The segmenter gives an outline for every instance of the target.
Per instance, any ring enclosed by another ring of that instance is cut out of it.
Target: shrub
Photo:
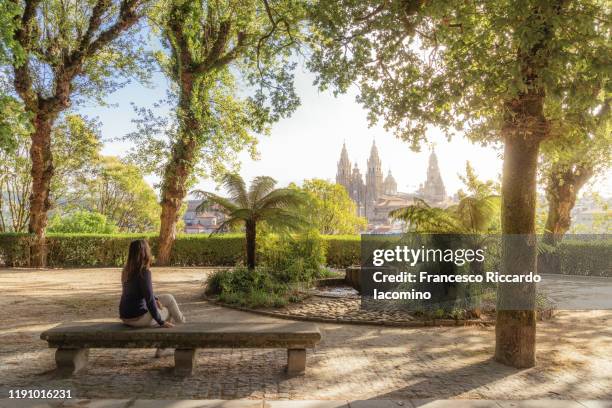
[[[315,275],[327,273],[320,265],[343,268],[353,264],[359,264],[360,242],[359,236],[319,236],[313,232],[292,237],[272,235],[260,237],[258,254],[259,258],[277,270],[290,267],[290,261],[298,257],[303,258],[304,268]],[[152,234],[97,234],[81,233],[77,234],[49,233],[47,237],[48,253],[48,263],[50,267],[123,266],[129,244],[133,239],[147,238],[155,254],[157,243],[157,236]],[[244,234],[218,234],[178,235],[169,264],[179,266],[232,266],[243,261],[245,241]],[[0,233],[0,264],[12,267],[23,267],[28,265],[30,246],[32,238],[29,234],[11,233]]]
[[[324,243],[317,232],[313,231],[306,233],[294,236],[270,234],[263,239],[259,247],[258,255],[259,263],[268,267],[271,272],[278,281],[286,283],[297,282],[311,283],[315,279],[324,275],[324,269],[326,248]]]
[[[612,239],[602,239],[591,241],[584,241],[572,239],[560,243],[553,255],[558,257],[559,273],[569,275],[577,275],[606,277],[612,277]]]
[[[97,212],[89,211],[77,211],[63,216],[57,214],[50,219],[48,230],[49,232],[60,233],[85,233],[112,234],[118,232],[118,227],[113,221],[108,219],[105,215]]]
[[[155,254],[157,245],[157,236],[150,234],[67,234],[49,233],[47,237],[48,259],[48,267],[55,267],[122,266],[125,262],[129,244],[133,239],[147,238]],[[232,266],[243,259],[244,245],[244,237],[240,234],[222,234],[210,236],[206,235],[188,235],[178,236],[175,242],[170,263],[177,266]],[[0,264],[12,267],[27,266],[29,261],[29,248],[33,237],[27,234],[1,233],[0,238]]]
[[[206,286],[207,295],[218,294],[220,300],[226,303],[255,308],[262,307],[280,307],[285,305],[291,300],[295,301],[296,297],[292,295],[294,291],[290,284],[281,282],[276,279],[273,272],[269,268],[262,266],[257,266],[254,270],[250,270],[245,266],[238,266],[230,270],[218,271],[212,274],[207,281]]]
[[[330,267],[339,268],[345,268],[354,265],[359,265],[361,262],[361,239],[359,235],[329,235],[323,237],[326,247],[326,265]]]
[[[208,278],[205,291],[206,295],[218,295],[220,300],[228,303],[251,307],[279,307],[291,302],[300,300],[300,289],[311,286],[315,279],[325,274],[325,269],[322,265],[325,260],[325,246],[317,232],[311,232],[301,235],[291,236],[267,235],[264,239],[260,239],[260,244],[258,252],[258,265],[253,271],[241,265],[231,270],[217,271]]]
[[[245,243],[245,239],[243,234],[216,234],[211,236],[202,234],[203,235],[182,235],[177,238],[174,245],[170,261],[170,265],[183,266],[232,266],[244,259]]]
[[[31,235],[20,233],[2,233],[0,236],[0,265],[3,264],[10,267],[25,267],[29,265]]]

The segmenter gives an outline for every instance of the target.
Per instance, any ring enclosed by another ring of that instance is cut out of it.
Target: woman
[[[173,296],[169,294],[154,296],[150,266],[152,258],[150,248],[146,240],[141,239],[130,242],[127,262],[122,272],[122,294],[119,308],[120,317],[124,324],[134,327],[148,327],[156,324],[162,328],[169,328],[174,327],[174,323],[184,323],[185,319],[179,308],[177,303]],[[159,349],[157,354],[161,353]]]

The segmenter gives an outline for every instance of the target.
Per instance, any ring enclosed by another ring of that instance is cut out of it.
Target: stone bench
[[[46,340],[51,348],[56,348],[55,359],[58,370],[65,374],[73,374],[86,367],[90,348],[174,348],[175,372],[181,375],[191,375],[195,366],[195,356],[197,348],[287,348],[287,371],[291,376],[305,372],[306,360],[306,348],[313,348],[320,340],[321,336],[316,324],[290,321],[279,323],[189,323],[169,328],[132,328],[118,322],[78,322],[60,325],[41,333],[41,339]]]

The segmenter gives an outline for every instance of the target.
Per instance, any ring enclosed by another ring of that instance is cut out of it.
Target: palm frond
[[[270,192],[262,198],[256,206],[257,209],[276,208],[287,208],[298,207],[301,205],[307,204],[307,196],[299,190],[287,188],[280,188],[282,189],[277,189]]]
[[[219,225],[210,235],[211,236],[215,234],[220,233],[226,232],[226,230],[230,230],[234,227],[243,223],[245,222],[241,219],[237,218],[228,218]]]
[[[465,197],[460,201],[455,210],[457,216],[468,230],[475,233],[480,232],[484,232],[492,222],[494,216],[499,208],[500,196],[492,195],[480,198],[479,197],[471,196]]]
[[[202,199],[202,202],[196,207],[196,211],[203,212],[209,210],[212,206],[217,205],[223,209],[223,212],[228,213],[235,211],[238,207],[235,203],[228,199],[213,193],[199,190],[196,190],[191,193],[197,197]]]
[[[425,207],[421,204],[417,204],[390,211],[389,216],[394,219],[399,220],[406,221],[415,232],[430,233],[460,233],[464,232],[463,226],[451,215],[443,209],[430,207],[428,205]]]
[[[273,229],[277,231],[282,231],[299,230],[306,227],[308,224],[305,219],[295,213],[282,208],[267,208],[261,210],[258,214],[258,220],[263,221]]]
[[[237,219],[245,221],[253,218],[253,211],[249,208],[236,208],[235,210],[228,214],[228,219]]]
[[[245,183],[243,179],[239,174],[232,173],[228,173],[223,176],[222,181],[223,186],[225,187],[230,196],[230,200],[237,204],[237,205],[245,208],[250,206],[250,204]]]
[[[276,184],[276,180],[271,177],[267,176],[257,176],[251,183],[249,190],[249,200],[252,205],[256,203],[262,198],[273,190]]]

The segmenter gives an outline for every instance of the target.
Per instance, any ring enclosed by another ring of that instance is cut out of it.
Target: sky
[[[380,123],[372,127],[368,126],[366,111],[355,101],[356,89],[335,98],[330,91],[320,92],[313,84],[315,77],[300,66],[296,74],[296,88],[302,104],[292,116],[273,125],[270,136],[259,136],[259,160],[254,161],[246,153],[240,155],[241,175],[248,180],[260,175],[273,176],[281,187],[292,182],[300,183],[305,179],[318,178],[334,181],[342,146],[345,142],[351,163],[356,161],[363,175],[371,147],[374,140],[378,148],[385,176],[390,169],[401,192],[414,192],[425,180],[430,147],[434,145],[442,177],[448,194],[453,194],[463,186],[457,174],[464,173],[466,161],[470,162],[482,180],[499,180],[502,162],[500,146],[487,148],[472,144],[460,135],[449,142],[436,128],[429,129],[428,136],[431,145],[424,145],[419,153],[411,151],[407,143],[397,139],[390,133],[385,131]],[[135,129],[132,121],[135,117],[130,102],[140,106],[148,106],[164,97],[168,84],[164,76],[158,73],[153,76],[153,87],[149,88],[133,83],[107,97],[110,107],[89,106],[78,110],[90,117],[97,117],[101,124],[102,139],[117,138]],[[106,142],[102,154],[122,156],[130,146],[124,142]],[[606,196],[612,196],[611,171],[598,180],[594,189]],[[213,191],[217,186],[210,180],[201,180],[196,188]],[[152,184],[155,179],[147,178]]]

